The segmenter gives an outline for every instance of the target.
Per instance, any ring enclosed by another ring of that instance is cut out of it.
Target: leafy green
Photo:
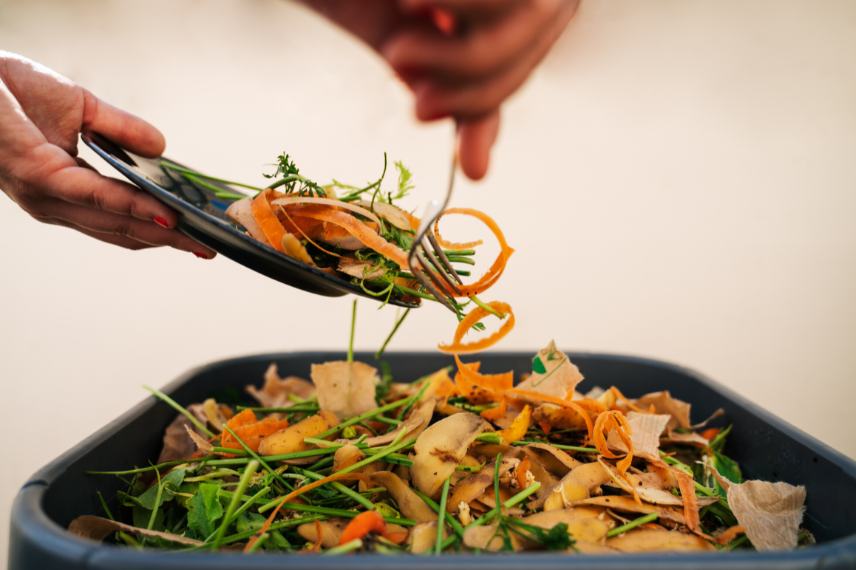
[[[528,540],[536,543],[542,548],[546,550],[566,550],[573,547],[575,542],[569,533],[567,524],[562,522],[556,524],[548,530],[543,528],[528,524],[518,519],[511,517],[504,517],[505,523],[509,525],[511,531]]]
[[[161,479],[160,485],[156,484],[150,487],[140,495],[134,498],[134,502],[144,509],[150,511],[161,506],[164,503],[170,501],[174,498],[176,492],[183,482],[186,472],[184,469],[174,469]],[[161,487],[160,497],[158,497],[158,487]]]
[[[412,172],[400,161],[396,161],[394,164],[398,172],[398,189],[396,193],[389,196],[389,202],[391,203],[395,200],[403,198],[415,187],[412,181]]]
[[[265,517],[257,513],[245,512],[238,517],[236,521],[236,530],[240,533],[244,533],[248,531],[252,531],[254,532],[260,529],[263,525],[265,521]]]
[[[733,425],[729,425],[729,426],[722,430],[713,438],[709,444],[710,448],[715,451],[720,452],[723,450],[728,436],[731,433]]]
[[[267,178],[276,180],[268,187],[273,188],[282,186],[286,193],[296,193],[301,196],[317,196],[324,197],[328,194],[319,184],[301,175],[299,169],[292,158],[286,153],[282,153],[277,157],[276,170],[271,174],[262,174]]]
[[[200,537],[205,538],[211,535],[217,528],[215,523],[223,517],[224,510],[220,500],[220,485],[215,483],[201,483],[198,487],[196,492],[188,503],[188,514],[187,519],[188,527]]]

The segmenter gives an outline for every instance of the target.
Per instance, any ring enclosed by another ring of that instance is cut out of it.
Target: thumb
[[[485,176],[488,169],[491,150],[498,134],[500,118],[499,111],[495,110],[487,115],[473,119],[461,120],[459,131],[459,157],[462,170],[466,176],[473,180],[479,180]]]
[[[84,105],[82,129],[92,131],[102,135],[121,146],[133,152],[144,156],[153,157],[161,155],[165,147],[165,140],[163,134],[149,123],[127,112],[117,108],[99,99],[89,91],[84,89]]]

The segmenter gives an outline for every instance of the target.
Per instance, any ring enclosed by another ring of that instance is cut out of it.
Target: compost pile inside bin
[[[724,453],[730,429],[720,411],[701,423],[692,424],[690,405],[664,391],[629,397],[614,387],[578,391],[583,374],[553,342],[533,356],[531,372],[517,379],[513,373],[482,374],[478,363],[454,358],[454,364],[411,382],[396,382],[389,371],[351,360],[314,364],[309,379],[281,377],[272,365],[261,386],[247,386],[256,406],[228,406],[210,399],[184,408],[155,389],[154,394],[181,412],[167,430],[158,464],[101,474],[121,477],[128,485],[117,497],[119,508],[80,517],[69,528],[80,536],[149,548],[338,553],[426,553],[552,551],[575,554],[665,551],[726,551],[740,548],[785,549],[812,542],[811,534],[801,527],[806,489],[781,482],[744,481],[738,464]]]

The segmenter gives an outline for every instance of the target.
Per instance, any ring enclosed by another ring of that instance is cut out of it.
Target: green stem
[[[212,432],[201,422],[186,409],[170,397],[159,390],[148,386],[143,386],[145,390],[146,390],[184,416],[198,429],[210,437],[214,437],[216,435]]]
[[[339,491],[339,492],[360,504],[369,510],[375,509],[373,503],[358,493],[348,487],[337,481],[332,483],[332,487]],[[316,480],[324,478],[324,476],[315,472],[306,469],[294,468],[298,473],[302,474],[311,479]]]
[[[375,416],[408,404],[409,397],[379,407],[349,419],[339,424],[316,436],[317,439],[323,439],[337,433],[346,427],[360,423]]]
[[[243,447],[245,452],[249,454],[254,460],[261,464],[268,473],[287,490],[291,488],[281,476],[263,459],[242,440],[228,425],[224,424],[224,429]]]
[[[476,305],[484,310],[500,319],[504,319],[506,316],[505,314],[501,313],[492,307],[481,301],[475,294],[469,297]]]
[[[538,490],[542,485],[538,482],[534,482],[525,489],[519,492],[507,500],[502,505],[502,507],[508,509],[512,508],[523,501]],[[479,526],[488,522],[501,511],[495,507],[477,519],[471,522],[466,528],[473,526]]]
[[[357,312],[357,299],[354,299],[352,305],[352,310],[351,319],[349,340],[347,356],[347,362],[353,362],[354,351],[353,346],[354,348],[355,327]]]
[[[348,553],[362,548],[363,544],[362,539],[355,539],[346,543],[329,549],[324,551],[321,555],[335,555]]]
[[[392,329],[388,336],[386,338],[381,346],[375,354],[375,359],[380,360],[388,345],[406,318],[410,312],[411,309],[407,308],[403,313],[400,318],[396,320]]]
[[[202,178],[196,175],[188,174],[184,174],[184,177],[195,185],[200,186],[212,192],[217,198],[226,199],[237,200],[249,197],[248,195],[235,192],[228,191],[218,187],[206,181]]]
[[[198,177],[215,182],[233,186],[241,187],[259,192],[263,190],[263,188],[239,182],[229,180],[207,175],[178,165],[166,160],[162,160],[161,165],[179,173]]]
[[[440,511],[440,507],[438,503],[417,489],[412,490],[433,510],[439,515]],[[450,516],[447,519],[448,524],[452,527],[456,535],[462,538],[464,530],[463,526],[454,517]]]
[[[249,462],[243,473],[238,486],[230,501],[225,515],[214,537],[213,548],[218,549],[222,543],[225,532],[229,525],[244,492],[248,486],[259,465],[256,460]]]
[[[246,499],[242,505],[234,512],[233,518],[237,519],[242,513],[249,509],[252,505],[256,503],[271,491],[271,487],[265,487],[256,493],[252,496]]]
[[[434,550],[434,554],[437,555],[441,554],[444,537],[443,537],[445,526],[446,508],[451,477],[448,477],[445,481],[442,488],[441,497],[438,514],[437,529],[436,541]]]
[[[519,440],[511,444],[515,446],[520,446],[532,444],[546,444],[555,447],[560,450],[573,451],[585,453],[599,453],[598,449],[591,447],[587,447],[559,444],[547,441],[523,440]]]
[[[627,532],[635,528],[648,523],[656,521],[659,518],[657,513],[651,513],[633,520],[625,524],[608,531],[607,537],[611,538]]]
[[[310,516],[286,520],[274,523],[269,527],[268,532],[272,532],[276,530],[298,526],[305,523],[325,518],[320,515],[310,515]],[[252,529],[246,531],[227,536],[223,538],[221,544],[225,545],[247,539],[253,536],[257,533],[257,529]]]
[[[266,532],[259,537],[246,552],[251,553],[255,552],[266,542],[270,535]]]
[[[501,436],[495,432],[486,432],[488,433],[483,433],[476,437],[476,441],[483,443],[496,444],[501,444],[502,442]]]
[[[321,515],[327,517],[352,518],[361,513],[358,511],[313,505],[308,505],[301,503],[284,503],[282,509]],[[403,526],[414,526],[417,522],[411,519],[400,517],[390,517],[384,516],[385,521]],[[271,500],[258,508],[257,512],[262,514],[276,507],[282,499],[282,496]]]
[[[159,471],[156,470],[157,484],[157,489],[153,509],[147,524],[147,530],[151,530],[153,528],[157,513],[158,513],[162,497],[163,489],[162,481],[160,475]]]
[[[240,405],[236,406],[236,410],[242,411],[248,409],[256,413],[308,413],[317,411],[319,407],[316,402],[311,404],[296,404],[292,406],[284,407],[262,407],[242,406]]]

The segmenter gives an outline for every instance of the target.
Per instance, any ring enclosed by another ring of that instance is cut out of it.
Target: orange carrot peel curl
[[[500,251],[488,270],[474,283],[459,286],[460,294],[455,295],[459,297],[468,297],[482,293],[494,284],[502,274],[510,257],[514,250],[507,242],[503,233],[496,222],[486,214],[478,210],[470,208],[451,208],[445,210],[435,223],[435,235],[439,237],[437,226],[440,218],[449,215],[465,215],[474,217],[485,224],[495,236],[500,246]],[[461,249],[468,245],[473,246],[477,243],[473,242],[465,244],[452,244],[441,240],[441,246],[449,248],[453,246]]]
[[[378,234],[376,230],[349,214],[332,208],[325,209],[314,209],[301,213],[303,217],[309,218],[339,226],[367,247],[371,249],[397,264],[402,269],[408,269],[407,253],[397,246],[387,241]]]
[[[360,539],[373,532],[383,535],[386,531],[386,524],[382,516],[376,511],[366,511],[359,514],[348,523],[342,532],[339,544],[345,544],[356,539]]]
[[[480,306],[472,310],[459,322],[451,343],[437,346],[440,351],[452,354],[464,354],[478,352],[494,345],[511,331],[515,324],[515,317],[510,306],[506,303],[499,301],[492,301],[485,304],[499,314],[503,314],[505,321],[501,327],[492,334],[479,340],[467,343],[462,343],[463,338],[473,326],[492,313],[486,309]]]
[[[282,239],[286,232],[285,228],[279,220],[270,202],[270,195],[275,191],[268,189],[261,192],[252,200],[251,207],[251,212],[255,220],[268,242],[270,246],[279,251],[283,252]]]
[[[616,403],[620,401],[624,401],[624,402],[630,410],[642,413],[644,413],[644,411],[626,396],[616,387],[612,386],[608,391],[612,393],[616,399]]]
[[[631,428],[626,418],[620,411],[612,410],[600,413],[595,421],[592,438],[592,443],[605,458],[614,459],[621,457],[611,451],[607,444],[607,436],[610,431],[615,431],[622,441],[628,450],[624,457],[618,462],[616,466],[620,474],[624,475],[631,464],[633,459],[633,446],[631,438]]]
[[[457,392],[472,402],[494,401],[499,404],[495,407],[481,411],[481,416],[488,420],[495,421],[503,417],[507,410],[507,400],[504,393],[513,387],[513,371],[499,374],[483,374],[479,373],[480,362],[463,363],[457,354],[454,355],[458,371],[455,376],[455,387]]]

